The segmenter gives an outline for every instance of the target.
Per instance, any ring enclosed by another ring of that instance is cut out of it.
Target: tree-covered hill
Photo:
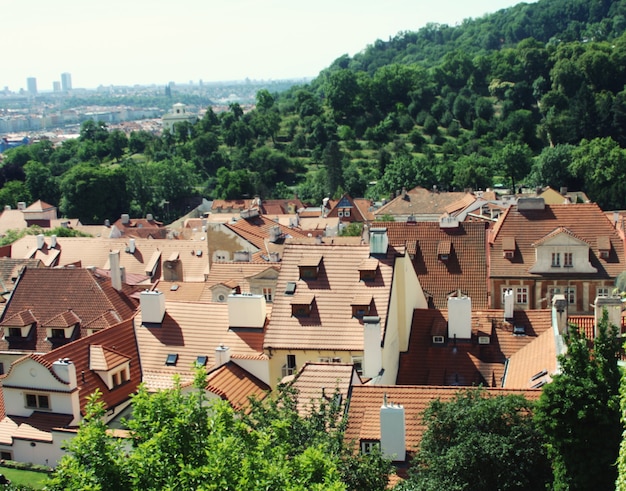
[[[60,206],[62,212],[92,224],[122,213],[163,215],[165,202],[171,214],[185,212],[191,197],[230,198],[258,194],[264,198],[285,197],[297,192],[301,199],[317,204],[325,197],[346,193],[380,199],[403,187],[421,186],[443,190],[482,189],[499,184],[508,187],[548,185],[583,190],[604,209],[626,208],[626,1],[541,0],[531,4],[523,4],[454,26],[430,25],[417,31],[401,33],[386,42],[378,40],[353,57],[344,56],[334,61],[309,84],[297,86],[279,94],[260,89],[254,110],[247,112],[236,102],[221,114],[209,110],[196,125],[180,124],[158,136],[140,132],[126,135],[90,121],[83,127],[80,139],[55,148],[44,142],[8,152],[0,167],[0,205],[40,198]]]

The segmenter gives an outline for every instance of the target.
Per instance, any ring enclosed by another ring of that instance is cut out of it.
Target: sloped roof
[[[52,430],[56,428],[65,428],[71,423],[73,416],[71,415],[34,411],[30,417],[8,416],[3,419],[0,423],[0,443],[7,445],[12,445],[16,439],[38,442],[52,443]]]
[[[291,384],[297,391],[298,412],[304,416],[308,415],[313,407],[318,407],[322,398],[329,400],[339,393],[343,406],[347,403],[352,385],[360,385],[362,382],[353,364],[307,362],[298,373]]]
[[[390,245],[396,246],[406,245],[409,252],[413,257],[413,263],[419,280],[424,292],[430,295],[436,308],[447,308],[447,298],[452,292],[460,290],[471,298],[475,309],[484,309],[488,307],[487,288],[487,269],[486,228],[484,222],[461,222],[457,228],[441,228],[437,222],[419,222],[415,223],[395,222],[381,222],[379,226],[386,227]],[[444,246],[448,254],[452,253],[447,261],[440,261],[439,254]]]
[[[141,380],[141,366],[139,358],[138,348],[133,327],[133,319],[128,319],[110,328],[77,340],[54,350],[40,357],[42,361],[50,366],[57,360],[61,358],[69,358],[74,365],[76,369],[81,411],[84,411],[88,396],[98,389],[103,394],[102,399],[107,407],[114,407],[128,399],[136,390]],[[110,364],[115,365],[120,364],[114,362],[122,359],[131,361],[130,366],[129,381],[111,390],[107,386],[98,374],[90,367],[91,345],[98,346],[108,354]],[[32,359],[38,355],[30,355]]]
[[[94,266],[98,268],[109,269],[109,252],[116,250],[120,250],[120,266],[124,267],[127,274],[147,275],[146,269],[150,260],[157,251],[161,252],[159,263],[156,267],[157,276],[152,279],[159,279],[164,276],[162,263],[174,253],[178,253],[182,266],[183,281],[192,282],[203,282],[205,271],[208,265],[208,252],[207,241],[189,240],[157,240],[141,238],[135,238],[135,253],[125,252],[129,246],[129,239],[112,239],[100,237],[91,238],[79,237],[58,237],[56,250],[60,251],[57,261],[58,266],[72,265],[87,266]],[[33,236],[25,236],[12,244],[11,257],[18,258],[30,257],[37,247],[37,238]]]
[[[402,193],[374,212],[375,216],[389,215],[396,216],[406,216],[411,215],[418,217],[425,215],[431,220],[435,220],[445,212],[446,208],[464,198],[467,193],[459,192],[435,192],[418,186],[408,191],[403,195]]]
[[[357,443],[363,440],[380,440],[380,409],[385,396],[388,402],[403,405],[405,412],[406,438],[406,448],[407,452],[413,453],[417,450],[426,427],[423,423],[422,414],[433,400],[451,401],[460,389],[459,387],[390,386],[358,385],[353,387],[349,405],[347,426],[344,435],[344,441]],[[503,396],[511,394],[521,395],[531,400],[536,400],[541,395],[541,390],[513,390],[498,388],[486,388],[485,391],[491,396]]]
[[[193,366],[199,356],[207,356],[207,367],[212,367],[216,363],[215,351],[221,344],[229,348],[231,355],[246,355],[259,359],[264,358],[263,349],[264,329],[229,329],[228,303],[171,302],[166,304],[166,314],[160,326],[146,327],[141,323],[141,311],[136,318],[136,333],[139,346],[144,381],[151,390],[172,387],[173,374],[179,374],[183,383],[192,382],[194,375]],[[166,360],[169,354],[178,355],[176,365],[166,366]]]
[[[16,280],[22,267],[34,268],[43,267],[43,265],[39,259],[16,259],[5,257],[0,257],[0,290],[3,292],[9,292],[13,290],[15,280]]]
[[[504,387],[525,389],[532,388],[551,381],[551,375],[555,373],[558,367],[555,337],[552,329],[547,329],[534,340],[512,355],[509,360],[506,375],[504,381]]]
[[[222,399],[228,400],[232,407],[238,410],[248,408],[250,404],[250,397],[259,400],[263,400],[269,393],[272,388],[232,361],[223,365],[208,375],[207,380],[207,390],[219,395]]]
[[[494,387],[501,386],[504,375],[506,360],[547,330],[551,330],[551,313],[550,309],[540,310],[515,311],[513,323],[505,322],[503,310],[473,311],[471,323],[473,333],[471,341],[454,341],[449,339],[443,344],[433,344],[432,340],[434,324],[447,326],[448,316],[447,310],[430,309],[415,309],[413,318],[408,351],[400,354],[400,360],[397,381],[398,385],[449,385],[468,386],[481,384]],[[513,328],[522,324],[525,328],[526,335],[513,335]],[[478,343],[478,336],[490,336],[490,343],[485,345]]]
[[[381,319],[381,337],[386,325],[394,261],[393,255],[379,259],[379,269],[374,281],[360,281],[359,266],[370,254],[368,245],[338,245],[294,244],[288,243],[285,248],[282,264],[273,301],[272,313],[265,340],[265,348],[303,349],[363,350],[363,326],[362,319],[352,317],[351,300],[357,294],[370,294],[374,298],[371,315],[378,315]],[[294,282],[296,286],[295,297],[315,298],[312,311],[309,317],[292,317],[292,303],[294,296],[285,294],[287,282]],[[311,258],[323,258],[317,279],[300,280],[299,267],[301,263],[309,263]]]
[[[265,262],[261,263],[225,262],[226,263],[214,262],[207,277],[200,300],[204,302],[208,302],[212,301],[212,289],[215,285],[220,284],[228,285],[232,288],[239,286],[241,292],[251,292],[250,279],[271,269],[276,273],[280,268],[282,263],[269,263]]]
[[[99,326],[110,327],[112,322],[117,323],[121,320],[131,318],[134,314],[137,303],[130,295],[136,290],[125,285],[120,293],[112,287],[109,280],[98,276],[85,269],[76,268],[66,269],[26,268],[22,273],[0,320],[0,327],[20,327],[15,323],[16,316],[22,316],[24,312],[30,312],[31,319],[23,320],[22,326],[29,325],[34,321],[38,322],[35,335],[28,338],[7,340],[0,340],[0,349],[31,351],[43,353],[50,351],[53,347],[47,339],[46,326],[70,327],[77,319],[81,323],[79,336],[85,334],[86,325],[98,322]]]
[[[263,251],[267,250],[266,242],[270,236],[270,230],[274,227],[279,227],[283,236],[290,237],[306,237],[306,234],[298,229],[287,227],[262,215],[258,215],[247,219],[242,219],[238,220],[234,223],[229,223],[225,224],[226,227],[236,233],[259,249]]]
[[[566,229],[577,238],[590,245],[590,262],[597,272],[593,274],[594,278],[615,278],[625,269],[624,243],[620,235],[606,215],[595,203],[577,204],[545,205],[545,209],[520,211],[517,205],[512,206],[502,215],[492,231],[490,238],[490,277],[505,277],[514,278],[534,277],[538,275],[528,272],[535,262],[535,249],[532,245],[560,228]],[[515,260],[506,259],[503,254],[503,243],[507,237],[514,237],[517,245]],[[600,258],[597,237],[607,237],[611,245],[611,253],[608,259]]]

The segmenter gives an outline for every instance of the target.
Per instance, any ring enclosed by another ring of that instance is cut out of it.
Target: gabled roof
[[[267,358],[263,353],[264,329],[230,329],[227,303],[170,302],[166,304],[166,313],[160,326],[147,327],[142,324],[140,311],[136,318],[136,333],[139,346],[144,381],[151,390],[155,390],[172,387],[174,374],[179,374],[183,383],[190,383],[194,376],[193,366],[199,356],[207,356],[207,367],[212,367],[216,361],[215,350],[221,345],[228,347],[233,358],[237,355],[242,355],[259,360]],[[166,366],[166,360],[169,354],[178,355],[175,365]]]
[[[13,290],[14,284],[18,277],[20,272],[23,267],[33,268],[44,267],[39,259],[16,259],[5,257],[0,257],[0,293],[7,293]]]
[[[556,343],[554,333],[552,329],[547,329],[534,340],[512,355],[509,360],[503,387],[509,388],[518,388],[522,389],[537,388],[546,383],[551,382],[551,375],[555,373],[558,367]]]
[[[227,285],[231,288],[239,287],[241,292],[251,292],[250,280],[266,274],[270,275],[277,274],[281,266],[281,263],[254,263],[232,262],[227,263],[213,262],[203,290],[200,300],[204,302],[210,302],[212,298],[212,289],[215,285],[222,284]]]
[[[80,321],[79,335],[85,335],[87,327],[109,327],[121,320],[131,318],[135,313],[137,302],[130,297],[137,290],[126,285],[120,293],[112,287],[110,280],[98,276],[85,269],[50,269],[40,268],[30,269],[26,268],[20,277],[12,295],[8,302],[0,320],[0,327],[18,327],[16,318],[25,326],[37,322],[35,335],[22,339],[0,340],[0,350],[15,350],[45,353],[52,349],[51,343],[47,340],[46,327],[68,327]],[[28,318],[24,318],[25,313],[29,313]]]
[[[532,244],[533,247],[537,247],[546,243],[550,241],[556,237],[562,234],[566,235],[575,239],[577,241],[589,245],[586,241],[577,236],[572,231],[565,227],[559,226],[554,230],[538,240]],[[608,240],[608,237],[604,237],[604,238]]]
[[[623,239],[604,212],[594,203],[577,204],[545,205],[544,209],[526,210],[520,211],[518,205],[513,205],[502,215],[490,234],[490,277],[537,277],[528,271],[535,264],[536,256],[534,244],[555,231],[566,229],[574,236],[590,246],[590,263],[598,272],[593,274],[595,278],[615,278],[625,269],[626,260]],[[513,237],[517,243],[516,260],[512,261],[503,257],[503,246],[506,237]],[[607,259],[600,258],[597,237],[606,237],[611,245],[611,253]]]
[[[207,390],[211,391],[219,396],[223,399],[228,400],[232,407],[238,410],[248,408],[250,404],[250,397],[259,400],[263,400],[269,393],[272,388],[235,363],[230,361],[210,373],[207,378]]]
[[[464,198],[467,193],[459,192],[434,192],[418,186],[406,192],[400,194],[374,212],[375,216],[389,215],[396,216],[406,216],[413,215],[418,221],[425,220],[438,220],[438,217],[444,213],[446,208]]]
[[[448,316],[447,310],[430,309],[415,309],[413,319],[408,351],[400,354],[400,361],[397,379],[398,385],[453,385],[466,386],[482,384],[488,386],[501,386],[505,370],[506,360],[547,330],[551,330],[551,309],[539,310],[515,311],[513,323],[505,322],[503,310],[472,311],[472,340],[455,342],[449,338],[446,343],[434,345],[432,341],[433,327],[439,325],[447,326]],[[517,335],[513,333],[514,326],[525,326],[525,335]],[[489,344],[479,344],[478,336],[490,336]]]
[[[381,319],[381,336],[385,329],[395,257],[391,253],[388,257],[378,258],[379,268],[374,281],[361,281],[358,267],[370,256],[369,245],[356,245],[296,244],[288,243],[285,248],[282,264],[273,301],[272,313],[265,340],[265,348],[299,349],[363,350],[363,324],[361,319],[352,316],[350,302],[357,294],[370,294],[373,298],[371,315],[378,315]],[[292,316],[293,295],[284,294],[289,281],[296,283],[295,298],[311,302],[315,299],[309,318]],[[321,256],[322,260],[317,279],[300,279],[299,265],[318,261]]]
[[[56,349],[40,357],[43,363],[51,367],[55,360],[67,358],[73,363],[76,369],[81,411],[82,412],[87,401],[87,397],[97,389],[103,394],[102,399],[107,407],[114,407],[128,399],[136,390],[141,380],[141,368],[137,343],[131,318],[108,329],[80,339]],[[130,366],[129,381],[111,390],[107,386],[102,379],[90,365],[90,359],[92,352],[91,346],[97,346],[96,350],[101,349],[111,365],[116,365],[115,360],[126,359],[131,361]],[[31,358],[37,359],[37,355],[30,355]]]
[[[395,222],[381,222],[380,225],[386,228],[390,244],[394,246],[406,245],[408,251],[413,258],[414,267],[424,292],[431,296],[435,307],[446,308],[448,295],[452,292],[458,290],[471,297],[474,308],[483,309],[488,307],[487,290],[487,269],[486,228],[483,222],[461,222],[457,228],[441,228],[437,222],[419,222],[415,223]],[[441,261],[439,257],[441,253],[451,254],[447,261]]]
[[[192,240],[157,240],[141,238],[134,238],[135,250],[132,254],[129,248],[131,239],[125,238],[118,239],[75,237],[57,237],[57,247],[53,251],[60,251],[55,264],[59,266],[76,265],[85,267],[94,266],[98,268],[109,269],[109,252],[116,250],[120,250],[120,266],[124,267],[127,274],[147,275],[147,265],[156,252],[160,253],[160,257],[155,267],[156,275],[153,280],[164,278],[164,263],[173,253],[178,253],[181,266],[182,280],[192,282],[203,282],[205,273],[208,266],[208,248],[206,240],[202,241]],[[37,246],[37,238],[33,236],[25,236],[12,244],[11,257],[23,258],[32,255]]]

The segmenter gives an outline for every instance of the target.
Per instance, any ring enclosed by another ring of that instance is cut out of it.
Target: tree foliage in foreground
[[[568,353],[559,357],[562,372],[554,376],[552,382],[545,386],[536,409],[536,419],[547,440],[549,456],[553,464],[554,490],[614,490],[617,475],[616,462],[623,429],[620,419],[619,389],[621,376],[618,364],[620,345],[617,328],[609,324],[608,315],[605,310],[602,319],[598,324],[598,333],[592,348],[590,342],[578,328],[570,326],[566,340]]]
[[[550,470],[541,435],[533,420],[532,413],[533,404],[520,395],[492,396],[482,389],[467,389],[458,393],[451,401],[434,400],[424,412],[423,419],[426,429],[409,479],[397,488],[402,491],[415,490],[532,490],[545,489],[550,480]]]
[[[104,491],[111,490],[258,490],[275,489],[299,491],[310,490],[384,490],[392,464],[380,455],[359,456],[343,445],[341,409],[334,399],[323,399],[313,406],[309,417],[303,419],[298,412],[295,392],[287,389],[280,391],[277,397],[262,402],[254,401],[248,412],[235,410],[225,401],[207,399],[205,391],[205,374],[199,372],[192,391],[184,391],[178,382],[173,389],[150,394],[142,386],[133,400],[133,416],[127,423],[131,435],[125,448],[107,433],[103,422],[104,408],[94,395],[87,406],[87,415],[75,439],[68,444],[68,453],[61,461],[48,485],[50,490],[83,489]]]

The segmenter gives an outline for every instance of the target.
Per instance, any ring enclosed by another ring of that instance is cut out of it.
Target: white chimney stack
[[[263,295],[257,294],[243,293],[241,294],[230,294],[228,297],[228,304],[229,326],[234,327],[257,328],[262,329],[265,325],[267,313],[266,299]]]
[[[62,381],[66,383],[72,388],[77,386],[77,382],[76,369],[74,365],[68,357],[63,359],[59,359],[53,363],[52,367],[54,372]]]
[[[363,316],[364,336],[363,376],[367,378],[374,378],[378,376],[382,369],[382,358],[381,335],[380,316]]]
[[[129,239],[129,252],[130,254],[134,254],[136,249],[136,243],[134,238],[130,238],[132,239]]]
[[[598,326],[603,316],[604,309],[607,309],[608,316],[609,328],[612,325],[617,327],[619,333],[621,333],[622,313],[622,303],[620,297],[596,297],[594,305],[594,315],[595,319],[594,328],[594,336],[598,336]]]
[[[55,248],[57,245],[57,236],[55,235],[51,235],[50,240],[50,248]]]
[[[448,333],[449,339],[462,339],[467,340],[471,339],[472,332],[471,323],[471,299],[466,296],[459,297],[448,297]]]
[[[215,350],[215,367],[219,367],[229,362],[231,357],[230,348],[224,345],[225,344],[220,344]]]
[[[37,244],[37,249],[39,250],[43,249],[43,248],[45,244],[45,238],[43,234],[39,234],[36,236]]]
[[[380,409],[380,433],[381,451],[384,457],[389,458],[397,462],[406,460],[406,436],[405,411],[403,406],[387,402],[387,398],[385,393],[383,404]]]
[[[118,291],[122,291],[122,277],[120,265],[120,255],[119,250],[114,250],[109,253],[109,260],[111,279],[111,283],[112,287]]]
[[[504,292],[504,316],[505,320],[513,319],[514,315],[514,303],[513,290],[510,288]]]
[[[163,320],[165,313],[165,297],[162,292],[145,290],[140,295],[140,304],[142,320],[142,323],[155,324],[160,324]]]

